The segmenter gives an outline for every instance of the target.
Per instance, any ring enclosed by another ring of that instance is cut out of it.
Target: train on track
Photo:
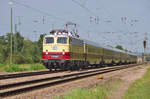
[[[77,70],[86,68],[91,67],[100,67],[118,65],[136,63],[137,58],[138,57],[134,54],[110,47],[101,45],[97,43],[88,40],[82,39],[80,39],[78,35],[73,34],[73,33],[66,30],[52,30],[49,35],[45,35],[43,39],[43,47],[42,60],[45,67],[50,70],[54,69],[65,70]]]

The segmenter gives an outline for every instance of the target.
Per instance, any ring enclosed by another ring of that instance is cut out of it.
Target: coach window
[[[65,37],[58,37],[57,39],[57,43],[66,44],[67,42],[67,38]]]
[[[47,44],[52,43],[54,43],[54,38],[52,37],[46,37],[45,40],[46,45]]]

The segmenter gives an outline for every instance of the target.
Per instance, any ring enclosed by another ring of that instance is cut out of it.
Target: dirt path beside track
[[[122,82],[119,88],[117,89],[116,90],[115,92],[114,90],[114,94],[113,92],[110,98],[111,99],[122,99],[122,98],[125,94],[125,93],[132,83],[136,81],[136,80],[140,78],[145,74],[147,69],[149,66],[146,66],[142,67],[134,68],[136,69],[131,72],[132,71],[123,72],[125,73],[121,74],[119,78],[120,78]]]

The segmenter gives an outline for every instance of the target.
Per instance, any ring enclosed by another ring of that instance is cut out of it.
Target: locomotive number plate
[[[56,55],[53,55],[50,57],[54,58],[58,58],[60,56]]]

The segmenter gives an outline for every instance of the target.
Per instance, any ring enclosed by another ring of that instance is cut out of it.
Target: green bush
[[[12,46],[13,52],[12,50],[13,62],[15,64],[27,64],[36,63],[40,63],[41,59],[42,45],[42,41],[43,41],[42,39],[43,35],[40,35],[40,37],[38,41],[34,41],[34,43],[32,40],[24,39],[24,37],[18,32],[12,35],[15,40],[13,40],[12,44],[16,46]],[[10,41],[11,33],[7,33],[6,35],[0,36],[0,47],[1,45],[0,54],[0,63],[3,64],[9,64],[10,62],[10,58],[11,54],[10,49],[10,43],[11,45]],[[17,42],[14,42],[15,41]]]
[[[40,63],[41,59],[40,55],[38,56],[33,56],[32,59],[34,63]]]
[[[0,64],[0,68],[4,67],[4,64]]]
[[[40,70],[42,70],[47,69],[41,64],[12,64],[11,66],[9,65],[0,64],[0,72],[16,72],[29,71]]]
[[[41,64],[35,64],[30,66],[30,70],[38,70],[47,69]]]
[[[13,55],[13,63],[16,64],[21,64],[26,63],[26,59],[21,53],[17,53],[19,54]]]
[[[26,58],[25,59],[25,63],[30,64],[34,63],[32,59],[32,56],[25,56]]]
[[[7,66],[5,67],[5,71],[8,72],[16,72],[27,71],[29,69],[25,68],[18,67],[20,66],[18,65],[12,64],[14,65]]]
[[[0,64],[0,72],[5,71],[4,68],[5,65],[4,64]]]

